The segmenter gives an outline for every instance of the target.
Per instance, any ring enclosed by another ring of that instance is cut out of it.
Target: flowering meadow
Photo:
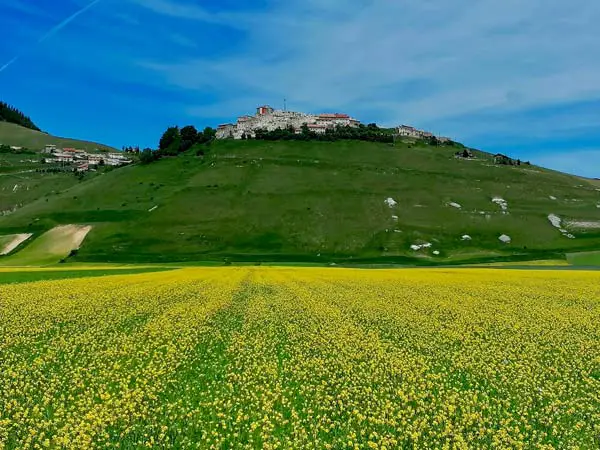
[[[317,449],[482,449],[600,449],[600,272],[466,269],[369,270],[304,268],[225,267],[183,269],[164,272],[0,285],[0,449],[86,448]]]

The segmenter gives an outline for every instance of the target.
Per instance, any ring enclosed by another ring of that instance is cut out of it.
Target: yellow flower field
[[[0,448],[138,448],[393,449],[520,448],[600,449],[600,272],[471,269],[371,270],[248,267],[244,268],[193,268],[164,272],[0,285]]]

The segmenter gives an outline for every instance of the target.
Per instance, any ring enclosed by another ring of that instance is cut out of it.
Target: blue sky
[[[120,147],[124,145],[155,146],[162,132],[169,125],[217,126],[266,103],[281,108],[286,97],[290,109],[312,112],[346,112],[363,121],[389,126],[406,123],[452,137],[476,148],[507,153],[542,165],[582,175],[600,177],[600,34],[595,29],[600,20],[600,2],[585,0],[295,0],[95,0],[0,0],[0,25],[5,33],[0,43],[0,68],[18,55],[18,59],[0,72],[0,98],[24,110],[43,129],[57,135],[89,139]],[[93,3],[90,7],[65,24],[64,20]]]

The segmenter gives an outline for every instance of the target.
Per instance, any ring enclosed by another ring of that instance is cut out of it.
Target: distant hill
[[[8,122],[0,122],[0,144],[23,147],[34,150],[41,150],[47,145],[56,145],[60,148],[69,147],[77,148],[92,152],[98,149],[101,151],[117,151],[112,147],[92,142],[60,137],[55,136]]]
[[[4,102],[0,102],[0,122],[6,122],[15,124],[27,128],[38,131],[40,130],[33,122],[30,118],[20,111],[14,107]]]
[[[201,158],[194,150],[146,165],[129,166],[80,182],[69,181],[51,188],[43,179],[34,195],[26,180],[0,180],[0,198],[9,203],[20,197],[20,207],[0,219],[0,234],[34,233],[34,238],[60,224],[89,224],[94,226],[76,257],[80,261],[148,262],[224,260],[315,262],[392,262],[424,264],[520,259],[552,258],[568,252],[600,250],[600,194],[598,187],[577,177],[529,165],[495,165],[493,155],[475,151],[473,160],[454,156],[458,148],[403,142],[392,144],[351,141],[327,142],[255,141],[215,141]]]

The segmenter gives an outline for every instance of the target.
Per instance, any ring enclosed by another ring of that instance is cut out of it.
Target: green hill
[[[61,148],[70,148],[68,147],[83,149],[89,152],[94,152],[97,148],[101,151],[117,151],[113,147],[91,142],[66,138],[57,137],[12,123],[0,121],[0,145],[16,146],[27,148],[33,150],[41,150],[47,145],[55,145]]]
[[[432,263],[491,260],[501,258],[524,259],[552,258],[565,253],[600,250],[600,193],[596,186],[579,178],[533,166],[495,166],[492,155],[476,152],[474,161],[453,157],[457,148],[402,144],[395,145],[351,141],[311,142],[216,141],[203,159],[192,152],[146,165],[130,166],[57,189],[41,198],[27,200],[19,210],[0,218],[0,234],[34,233],[34,237],[61,224],[89,224],[94,226],[76,257],[81,261],[150,262],[220,260],[279,261],[354,261]],[[550,213],[572,224],[563,233],[549,222]],[[498,240],[503,234],[512,238],[508,245]],[[411,245],[432,244],[415,251]],[[397,204],[386,204],[389,197]]]

